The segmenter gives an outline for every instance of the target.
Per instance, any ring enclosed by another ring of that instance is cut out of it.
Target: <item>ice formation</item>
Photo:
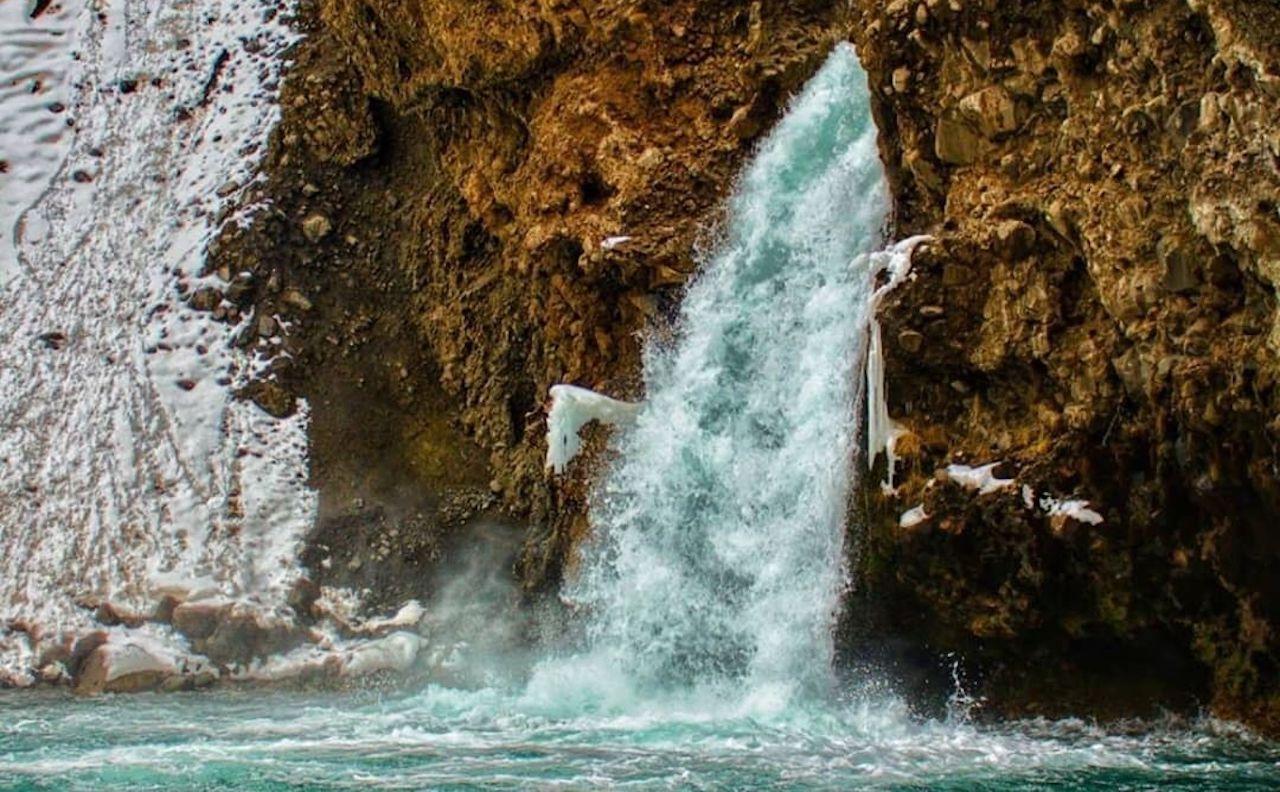
[[[1040,507],[1050,516],[1065,516],[1084,524],[1097,525],[1103,524],[1104,520],[1101,514],[1091,509],[1088,501],[1076,499],[1060,500],[1044,495],[1039,502]]]
[[[885,452],[888,464],[885,487],[892,492],[896,465],[895,445],[903,430],[889,417],[885,388],[883,348],[881,329],[877,315],[880,306],[887,294],[900,285],[910,272],[912,257],[916,248],[931,238],[927,236],[915,236],[902,241],[885,250],[861,255],[863,261],[854,263],[855,268],[868,268],[873,278],[881,272],[887,272],[888,280],[871,295],[868,325],[869,338],[866,362],[867,448],[866,452],[868,469],[873,468],[880,453]]]
[[[903,513],[900,517],[899,522],[899,526],[903,528],[912,528],[917,526],[929,519],[930,515],[927,514],[922,503]]]
[[[546,466],[558,475],[563,473],[568,465],[581,450],[582,441],[579,432],[588,423],[595,421],[614,426],[627,425],[634,420],[640,409],[639,405],[616,400],[588,389],[569,385],[555,385],[550,390],[552,405],[548,415],[547,451]]]
[[[949,465],[946,470],[947,476],[954,482],[967,489],[978,491],[980,495],[987,495],[1015,485],[1017,479],[1002,479],[995,476],[994,471],[1001,463],[995,462],[979,467],[972,467],[960,464]]]

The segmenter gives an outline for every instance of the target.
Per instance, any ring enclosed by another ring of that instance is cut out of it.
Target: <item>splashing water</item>
[[[589,627],[578,653],[543,659],[531,675],[495,676],[473,690],[433,686],[404,694],[234,691],[75,700],[51,690],[0,694],[0,789],[208,789],[639,788],[985,789],[1060,788],[1270,789],[1280,782],[1280,748],[1215,721],[1148,723],[1111,730],[1078,721],[1025,721],[981,728],[959,719],[920,721],[892,695],[833,690],[831,621],[844,584],[843,514],[855,453],[858,371],[867,333],[874,250],[887,203],[862,72],[851,48],[840,46],[763,147],[738,187],[724,239],[687,296],[675,344],[647,352],[648,401],[618,440],[619,461],[605,478],[592,512],[596,534],[567,593]]]

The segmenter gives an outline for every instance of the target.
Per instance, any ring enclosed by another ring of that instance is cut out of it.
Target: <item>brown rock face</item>
[[[987,660],[991,694],[1011,708],[1028,708],[1026,679],[1083,676],[1091,654],[1102,676],[1151,675],[1153,668],[1182,668],[1177,686],[1204,685],[1218,710],[1273,730],[1280,726],[1279,640],[1272,626],[1280,615],[1280,545],[1271,524],[1280,509],[1277,272],[1280,178],[1275,119],[1280,112],[1280,7],[1273,3],[1158,0],[862,4],[861,51],[878,97],[883,150],[893,172],[899,234],[932,231],[939,241],[917,261],[919,277],[894,294],[884,313],[888,363],[890,411],[911,433],[903,444],[905,482],[895,499],[874,493],[863,564],[868,587],[884,597],[895,622],[939,650],[962,649]],[[951,462],[995,463],[1018,485],[983,497],[934,473]],[[1096,526],[1054,512],[1052,500],[1084,498],[1104,519]],[[899,515],[920,503],[930,519],[900,528]],[[1054,696],[1047,681],[1038,694],[1042,704]]]
[[[298,395],[311,406],[313,481],[321,490],[321,526],[308,558],[317,581],[368,585],[390,563],[423,580],[441,538],[500,508],[542,526],[522,569],[530,590],[555,584],[580,502],[574,489],[552,493],[543,472],[543,402],[549,386],[565,381],[631,397],[637,387],[641,329],[664,322],[693,266],[692,251],[751,145],[844,33],[848,7],[841,2],[511,2],[319,0],[283,95],[284,117],[268,159],[271,206],[251,229],[225,234],[213,267],[247,276],[236,305],[273,321],[254,323],[241,341],[276,358],[265,380],[244,393],[273,414],[289,414]]]
[[[995,704],[1029,713],[1084,699],[1160,700],[1171,686],[1212,696],[1218,711],[1276,728],[1280,546],[1270,520],[1280,509],[1276,285],[1280,284],[1279,10],[1271,0],[983,0],[728,2],[317,0],[283,97],[284,117],[268,158],[270,208],[248,229],[227,232],[212,265],[229,282],[223,296],[192,296],[231,317],[256,312],[240,342],[273,358],[262,381],[244,395],[283,415],[303,396],[310,408],[314,483],[321,491],[321,522],[304,556],[315,582],[369,586],[387,603],[422,596],[442,547],[502,511],[535,525],[519,573],[529,591],[553,587],[585,526],[581,480],[553,484],[543,475],[543,395],[559,381],[635,397],[642,330],[663,327],[693,266],[693,251],[753,143],[839,38],[855,37],[870,75],[895,197],[898,236],[927,231],[937,238],[884,310],[891,414],[906,427],[897,498],[865,492],[860,614],[878,607],[901,640],[978,659]],[[982,496],[937,473],[948,464],[998,462],[1017,485]],[[928,518],[903,528],[898,515],[919,504]],[[1084,499],[1101,524],[1060,503]],[[1167,688],[1134,683],[1144,676],[1170,679]]]

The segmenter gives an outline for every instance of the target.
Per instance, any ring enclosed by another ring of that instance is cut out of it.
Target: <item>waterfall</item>
[[[579,570],[566,587],[565,598],[587,615],[590,651],[642,690],[675,686],[774,686],[785,691],[822,689],[830,680],[833,620],[845,582],[844,523],[858,432],[859,365],[865,349],[874,272],[870,253],[879,247],[889,203],[864,74],[852,46],[841,45],[798,97],[742,175],[730,202],[724,235],[704,261],[684,300],[673,342],[648,346],[645,361],[647,399],[635,420],[618,430],[617,457],[590,504],[594,538],[583,548]]]

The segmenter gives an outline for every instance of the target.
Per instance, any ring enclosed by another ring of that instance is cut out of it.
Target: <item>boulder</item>
[[[990,86],[963,98],[958,105],[960,112],[982,136],[990,140],[1015,131],[1018,126],[1018,117],[1016,104],[1010,92],[1002,86]]]
[[[148,691],[158,689],[170,678],[178,675],[178,671],[171,659],[139,642],[126,642],[117,644],[109,642],[97,647],[82,664],[75,682],[75,692],[80,695],[94,695],[102,693],[122,693]]]

